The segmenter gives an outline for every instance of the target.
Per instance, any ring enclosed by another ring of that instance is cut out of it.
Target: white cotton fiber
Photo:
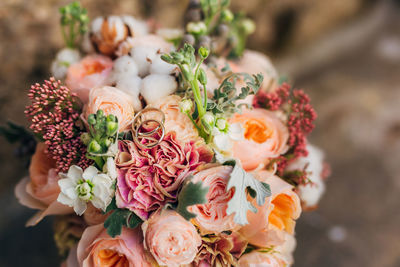
[[[156,101],[175,92],[178,85],[174,77],[170,75],[160,74],[153,74],[146,77],[142,80],[141,94],[144,98],[148,104],[154,103]]]
[[[152,62],[152,63],[150,67],[150,73],[153,74],[172,74],[176,68],[175,65],[170,64],[166,62],[161,59],[161,55],[157,55]]]
[[[133,37],[137,37],[140,36],[147,35],[149,30],[148,27],[147,23],[144,21],[138,20],[133,17],[128,15],[123,15],[125,16],[121,16],[121,17],[123,21],[129,28]]]
[[[143,77],[149,74],[151,62],[153,61],[156,55],[157,51],[154,47],[138,46],[131,48],[131,55],[138,67],[138,71],[140,76]]]
[[[134,60],[130,56],[126,55],[121,57],[120,57],[114,61],[113,69],[111,74],[110,79],[112,83],[119,82],[117,81],[123,79],[126,77],[138,76],[138,68]]]
[[[122,79],[118,80],[115,87],[125,92],[131,96],[132,96],[132,100],[134,104],[134,108],[136,112],[142,109],[141,101],[139,99],[139,95],[142,82],[141,78],[137,76],[129,76],[131,77],[126,77]]]

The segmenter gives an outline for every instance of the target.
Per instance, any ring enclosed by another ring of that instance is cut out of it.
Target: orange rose
[[[245,130],[244,135],[245,139],[240,141],[236,141],[233,146],[233,153],[234,157],[240,159],[243,167],[246,171],[255,169],[261,164],[266,164],[273,158],[285,153],[288,149],[287,142],[289,135],[287,127],[282,122],[273,112],[262,109],[255,109],[251,110],[244,110],[242,114],[237,114],[229,121],[232,123],[240,123]]]
[[[178,266],[191,263],[194,259],[202,242],[201,238],[193,224],[187,221],[177,213],[171,210],[166,210],[152,214],[151,218],[142,224],[145,242],[145,246],[152,254],[157,261],[159,265],[174,266]]]
[[[114,87],[106,86],[102,87],[93,88],[90,92],[89,97],[89,101],[86,107],[85,113],[87,118],[88,115],[96,113],[100,109],[104,111],[105,115],[113,114],[118,118],[119,126],[119,130],[123,131],[129,128],[133,120],[134,116],[134,104],[131,99],[131,97],[124,92]]]
[[[70,66],[67,73],[66,82],[67,87],[73,92],[77,93],[78,96],[82,101],[85,104],[88,100],[89,93],[92,88],[102,86],[106,84],[108,77],[111,72],[112,67],[113,63],[111,59],[107,57],[99,55],[92,55],[84,57],[81,61]]]
[[[38,143],[29,168],[29,173],[30,177],[23,178],[17,185],[15,189],[15,193],[18,200],[23,205],[33,209],[39,209],[40,211],[27,222],[28,227],[35,225],[48,215],[52,215],[67,214],[72,212],[72,209],[63,205],[56,200],[60,192],[58,184],[59,177],[55,170],[55,163],[45,151],[46,147],[45,143]]]
[[[147,255],[143,247],[143,237],[139,228],[131,229],[123,228],[121,235],[114,238],[112,238],[107,234],[105,229],[102,224],[97,225],[86,228],[78,244],[77,255],[79,266],[86,267],[120,266],[121,267],[151,267],[151,256]]]
[[[267,247],[273,245],[281,245],[285,238],[285,233],[294,234],[295,220],[301,215],[301,207],[299,197],[293,190],[293,186],[292,186],[278,177],[273,175],[266,171],[261,171],[255,175],[261,181],[270,185],[272,195],[269,199],[262,207],[257,206],[258,212],[256,213],[249,212],[248,215],[249,224],[242,227],[240,231],[242,234],[251,244],[262,247]]]

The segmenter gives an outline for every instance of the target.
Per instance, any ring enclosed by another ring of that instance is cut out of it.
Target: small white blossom
[[[216,156],[217,161],[222,163],[232,158],[233,157],[232,153],[232,149],[234,141],[238,141],[244,139],[244,129],[239,122],[238,123],[230,124],[227,132],[219,130],[217,127],[214,128],[212,133],[214,137],[213,140]]]
[[[58,52],[54,61],[52,62],[51,67],[51,72],[53,76],[57,79],[64,79],[66,76],[69,66],[80,61],[80,54],[78,50],[69,48],[64,48]]]
[[[99,170],[93,166],[88,167],[84,172],[80,167],[73,165],[69,168],[68,173],[60,173],[61,178],[58,182],[61,190],[57,200],[61,203],[68,206],[73,207],[74,211],[79,215],[82,215],[85,211],[87,207],[87,202],[91,202],[95,207],[105,211],[106,207],[110,204],[114,191],[112,188],[113,182],[116,177],[115,165],[113,165],[113,161],[111,157],[111,161],[107,160],[106,165],[107,174],[103,173],[99,173]]]

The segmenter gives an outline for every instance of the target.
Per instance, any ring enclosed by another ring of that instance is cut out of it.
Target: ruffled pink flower
[[[202,185],[210,188],[206,196],[207,200],[207,203],[200,205],[196,205],[188,207],[188,210],[197,215],[193,220],[194,224],[196,225],[205,233],[213,232],[214,233],[220,233],[224,231],[232,230],[238,225],[234,223],[233,215],[227,215],[226,211],[228,204],[234,193],[234,189],[227,191],[226,189],[232,170],[232,166],[219,166],[200,171],[193,177],[192,181],[196,183],[200,181],[204,184]]]
[[[156,147],[149,149],[143,149],[137,146],[133,141],[125,140],[119,142],[119,151],[116,158],[116,164],[118,172],[116,196],[117,206],[120,208],[127,208],[134,212],[143,219],[147,219],[151,211],[155,211],[166,203],[176,201],[177,194],[185,178],[191,173],[200,165],[211,161],[212,157],[212,152],[205,146],[198,147],[191,143],[180,143],[176,140],[174,132],[166,135],[162,141]]]
[[[139,227],[133,230],[124,228],[119,236],[112,238],[107,234],[105,229],[102,224],[88,227],[84,232],[81,239],[78,244],[77,255],[79,266],[90,267],[115,266],[138,267],[152,267],[151,261],[153,261],[150,255],[146,254],[143,245],[143,237]]]
[[[66,82],[67,87],[71,89],[71,91],[76,93],[83,103],[87,103],[89,95],[89,93],[92,88],[106,85],[108,77],[111,72],[113,64],[112,60],[108,57],[100,55],[89,55],[82,59],[81,61],[70,66],[67,73]]]

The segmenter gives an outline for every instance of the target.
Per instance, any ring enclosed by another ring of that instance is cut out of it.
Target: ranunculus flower
[[[191,263],[194,259],[198,251],[198,248],[201,244],[201,238],[193,224],[186,220],[173,210],[165,210],[153,214],[149,219],[142,224],[143,233],[144,233],[145,246],[151,253],[159,265],[172,266],[178,266]]]
[[[198,132],[191,121],[188,116],[180,111],[179,103],[183,99],[176,95],[171,95],[161,99],[153,104],[152,106],[157,108],[164,112],[165,116],[165,121],[164,125],[166,132],[175,132],[177,139],[183,142],[189,142],[193,141],[198,142],[203,142],[203,139],[199,136]]]
[[[124,92],[114,87],[105,86],[101,87],[94,88],[90,91],[89,100],[85,111],[86,117],[97,112],[97,110],[103,110],[106,115],[113,114],[118,118],[119,130],[122,131],[128,129],[133,120],[134,116],[134,104],[132,101],[131,97]]]
[[[132,229],[123,228],[121,235],[114,238],[111,238],[106,232],[106,230],[102,224],[88,227],[84,232],[81,239],[78,244],[77,254],[79,265],[83,267],[97,267],[110,266],[133,267],[151,267],[151,256],[146,254],[143,245],[143,237],[140,228]]]
[[[60,189],[58,185],[59,176],[55,170],[55,162],[51,159],[47,153],[45,153],[46,147],[45,143],[38,143],[36,149],[35,153],[32,157],[29,169],[29,177],[24,178],[16,185],[15,192],[16,196],[21,204],[30,208],[41,210],[27,222],[28,227],[35,225],[48,215],[56,215],[72,213],[72,209],[63,205],[57,201],[58,194],[60,193]]]
[[[284,240],[282,244],[277,246],[274,246],[270,252],[261,252],[256,250],[242,256],[239,260],[239,266],[248,267],[264,266],[267,267],[285,267],[293,265],[293,256],[292,254],[296,246],[296,240],[294,236],[286,233],[284,236]]]
[[[193,143],[181,143],[176,138],[174,133],[169,133],[164,138],[156,147],[149,149],[143,149],[137,146],[134,141],[125,140],[119,142],[119,151],[116,157],[116,164],[118,172],[116,195],[116,200],[118,208],[127,208],[134,212],[143,219],[147,219],[151,211],[156,210],[168,202],[176,202],[177,194],[185,178],[200,165],[211,161],[212,157],[211,151],[205,146],[197,146]]]
[[[227,191],[226,189],[232,170],[232,166],[219,166],[203,170],[194,175],[192,181],[196,183],[201,181],[204,187],[209,187],[209,190],[206,196],[207,200],[207,203],[199,205],[195,205],[188,207],[188,211],[189,211],[197,215],[193,220],[193,223],[199,227],[204,233],[211,233],[209,232],[219,233],[225,231],[232,230],[238,225],[233,222],[234,214],[227,215],[226,210],[227,209],[229,200],[233,197],[234,189]]]
[[[252,170],[256,168],[261,164],[267,164],[271,159],[279,156],[287,151],[288,147],[287,143],[289,135],[287,127],[282,122],[275,113],[264,109],[255,109],[251,110],[244,110],[242,114],[237,114],[229,121],[232,123],[240,123],[245,130],[244,134],[245,140],[235,142],[233,146],[233,153],[234,157],[240,159],[243,167],[246,171]]]
[[[262,247],[267,247],[273,245],[281,245],[285,238],[285,233],[294,234],[295,220],[301,215],[301,207],[299,197],[293,190],[293,186],[284,181],[280,178],[266,171],[261,171],[255,174],[257,179],[270,185],[271,191],[271,196],[262,207],[255,204],[258,210],[257,213],[248,212],[248,219],[249,223],[241,228],[240,232],[249,242],[251,244]]]
[[[90,90],[95,87],[106,85],[107,80],[112,68],[113,64],[112,60],[107,57],[99,55],[90,55],[85,57],[79,62],[71,65],[68,69],[66,80],[66,85],[71,91],[76,93],[83,103],[87,103],[89,95]]]

